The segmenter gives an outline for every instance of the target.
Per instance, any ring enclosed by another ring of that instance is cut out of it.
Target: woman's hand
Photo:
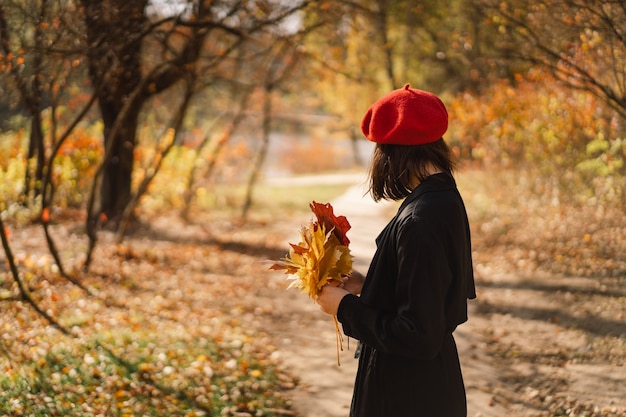
[[[337,286],[325,285],[321,290],[316,301],[322,311],[326,313],[331,315],[336,316],[339,305],[344,296],[345,296],[351,293],[343,288]]]
[[[344,277],[343,282],[343,286],[341,286],[352,294],[356,295],[360,295],[364,282],[365,278],[360,272],[353,270],[351,274]]]

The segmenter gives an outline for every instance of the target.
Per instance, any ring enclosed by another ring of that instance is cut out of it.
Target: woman
[[[469,226],[465,208],[452,175],[454,165],[450,151],[442,137],[448,127],[448,115],[444,104],[433,94],[407,86],[382,97],[369,108],[362,121],[361,128],[365,136],[376,144],[370,168],[370,193],[374,199],[404,200],[393,218],[376,239],[377,249],[365,278],[355,270],[340,287],[324,286],[317,301],[322,311],[337,316],[346,335],[359,340],[359,364],[350,413],[350,417],[458,417],[467,415],[465,390],[456,346],[452,334],[458,325],[467,320],[467,298],[475,298]]]

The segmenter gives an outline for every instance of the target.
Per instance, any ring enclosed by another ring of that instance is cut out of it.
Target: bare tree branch
[[[21,296],[35,311],[39,315],[55,328],[67,335],[71,335],[70,331],[62,325],[53,317],[40,307],[32,297],[21,279],[9,244],[5,226],[4,225],[1,214],[0,216],[0,237],[13,278],[17,284]]]

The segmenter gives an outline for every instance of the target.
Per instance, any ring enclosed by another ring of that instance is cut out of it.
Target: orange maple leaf
[[[301,255],[305,253],[309,250],[309,248],[294,244],[290,243],[289,244],[293,249],[294,253]]]

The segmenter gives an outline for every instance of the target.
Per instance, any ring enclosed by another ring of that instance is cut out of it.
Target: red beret
[[[412,88],[407,84],[401,89],[395,90],[383,96],[370,107],[364,116],[361,123],[361,130],[368,140],[381,144],[418,145],[434,142],[441,138],[448,128],[448,113],[442,101],[432,93]]]

